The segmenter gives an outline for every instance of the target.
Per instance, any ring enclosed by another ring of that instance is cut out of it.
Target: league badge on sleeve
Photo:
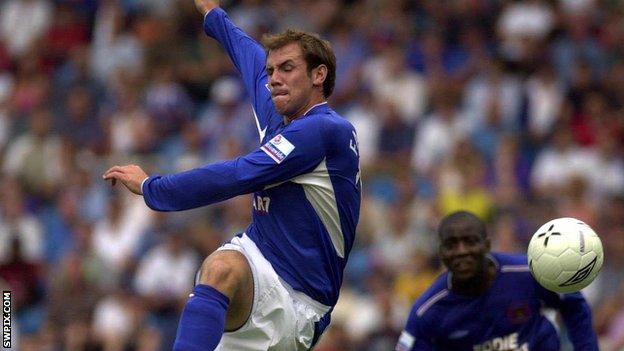
[[[281,163],[296,147],[286,139],[282,134],[278,134],[262,146],[261,149],[263,151],[277,163]]]
[[[406,331],[403,331],[400,336],[398,343],[396,346],[395,351],[410,351],[412,348],[414,344],[415,338],[410,334]]]

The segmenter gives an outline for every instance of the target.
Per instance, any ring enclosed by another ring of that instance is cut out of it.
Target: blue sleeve
[[[265,67],[266,63],[266,53],[262,46],[231,22],[225,11],[218,7],[208,12],[204,19],[204,30],[207,35],[216,39],[224,48],[238,71],[241,75],[247,91],[252,101],[252,105],[261,142],[267,130],[271,131],[281,122],[282,118],[275,109],[268,86],[268,78]]]
[[[325,151],[322,125],[312,118],[305,118],[294,121],[283,129],[282,132],[248,155],[231,160],[211,164],[187,171],[166,176],[151,176],[143,183],[144,200],[151,209],[162,211],[176,211],[199,207],[222,201],[236,196],[262,190],[267,186],[283,182],[315,169],[325,157]]]
[[[414,304],[411,311],[405,328],[401,334],[394,351],[432,351],[433,349],[432,339],[427,331],[426,324],[422,317],[417,315],[418,304]]]
[[[568,335],[574,347],[574,351],[599,351],[597,337],[593,329],[591,309],[584,298],[581,293],[562,294],[560,295],[547,290],[540,286],[539,288],[543,290],[542,293],[544,297],[545,304],[558,310],[562,317],[568,331]]]

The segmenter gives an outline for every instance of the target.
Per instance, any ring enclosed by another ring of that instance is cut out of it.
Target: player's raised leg
[[[250,315],[253,302],[253,278],[251,269],[247,260],[243,254],[237,251],[229,250],[223,250],[212,253],[202,264],[199,281],[188,300],[181,317],[174,347],[176,351],[200,351],[214,350],[218,344],[225,330],[234,330],[240,327],[246,322]]]

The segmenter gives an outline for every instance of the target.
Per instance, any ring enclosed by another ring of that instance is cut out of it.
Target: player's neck
[[[452,291],[458,294],[470,296],[478,296],[483,294],[492,286],[497,274],[497,269],[495,264],[491,260],[486,258],[485,269],[470,280],[462,281],[452,279]]]
[[[308,102],[294,113],[289,116],[284,116],[284,124],[288,124],[294,120],[298,118],[302,117],[307,114],[310,110],[319,105],[328,102],[322,95],[320,96],[315,96],[311,98]]]

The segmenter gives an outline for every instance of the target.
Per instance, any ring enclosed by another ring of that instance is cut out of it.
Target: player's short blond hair
[[[335,86],[336,64],[336,59],[332,48],[329,42],[320,38],[320,36],[314,33],[310,33],[291,29],[278,34],[265,34],[262,38],[262,43],[268,55],[270,51],[279,49],[291,43],[298,43],[302,50],[307,66],[307,71],[309,75],[313,69],[321,65],[325,65],[328,71],[327,76],[323,84],[323,94],[326,99],[331,95]]]

